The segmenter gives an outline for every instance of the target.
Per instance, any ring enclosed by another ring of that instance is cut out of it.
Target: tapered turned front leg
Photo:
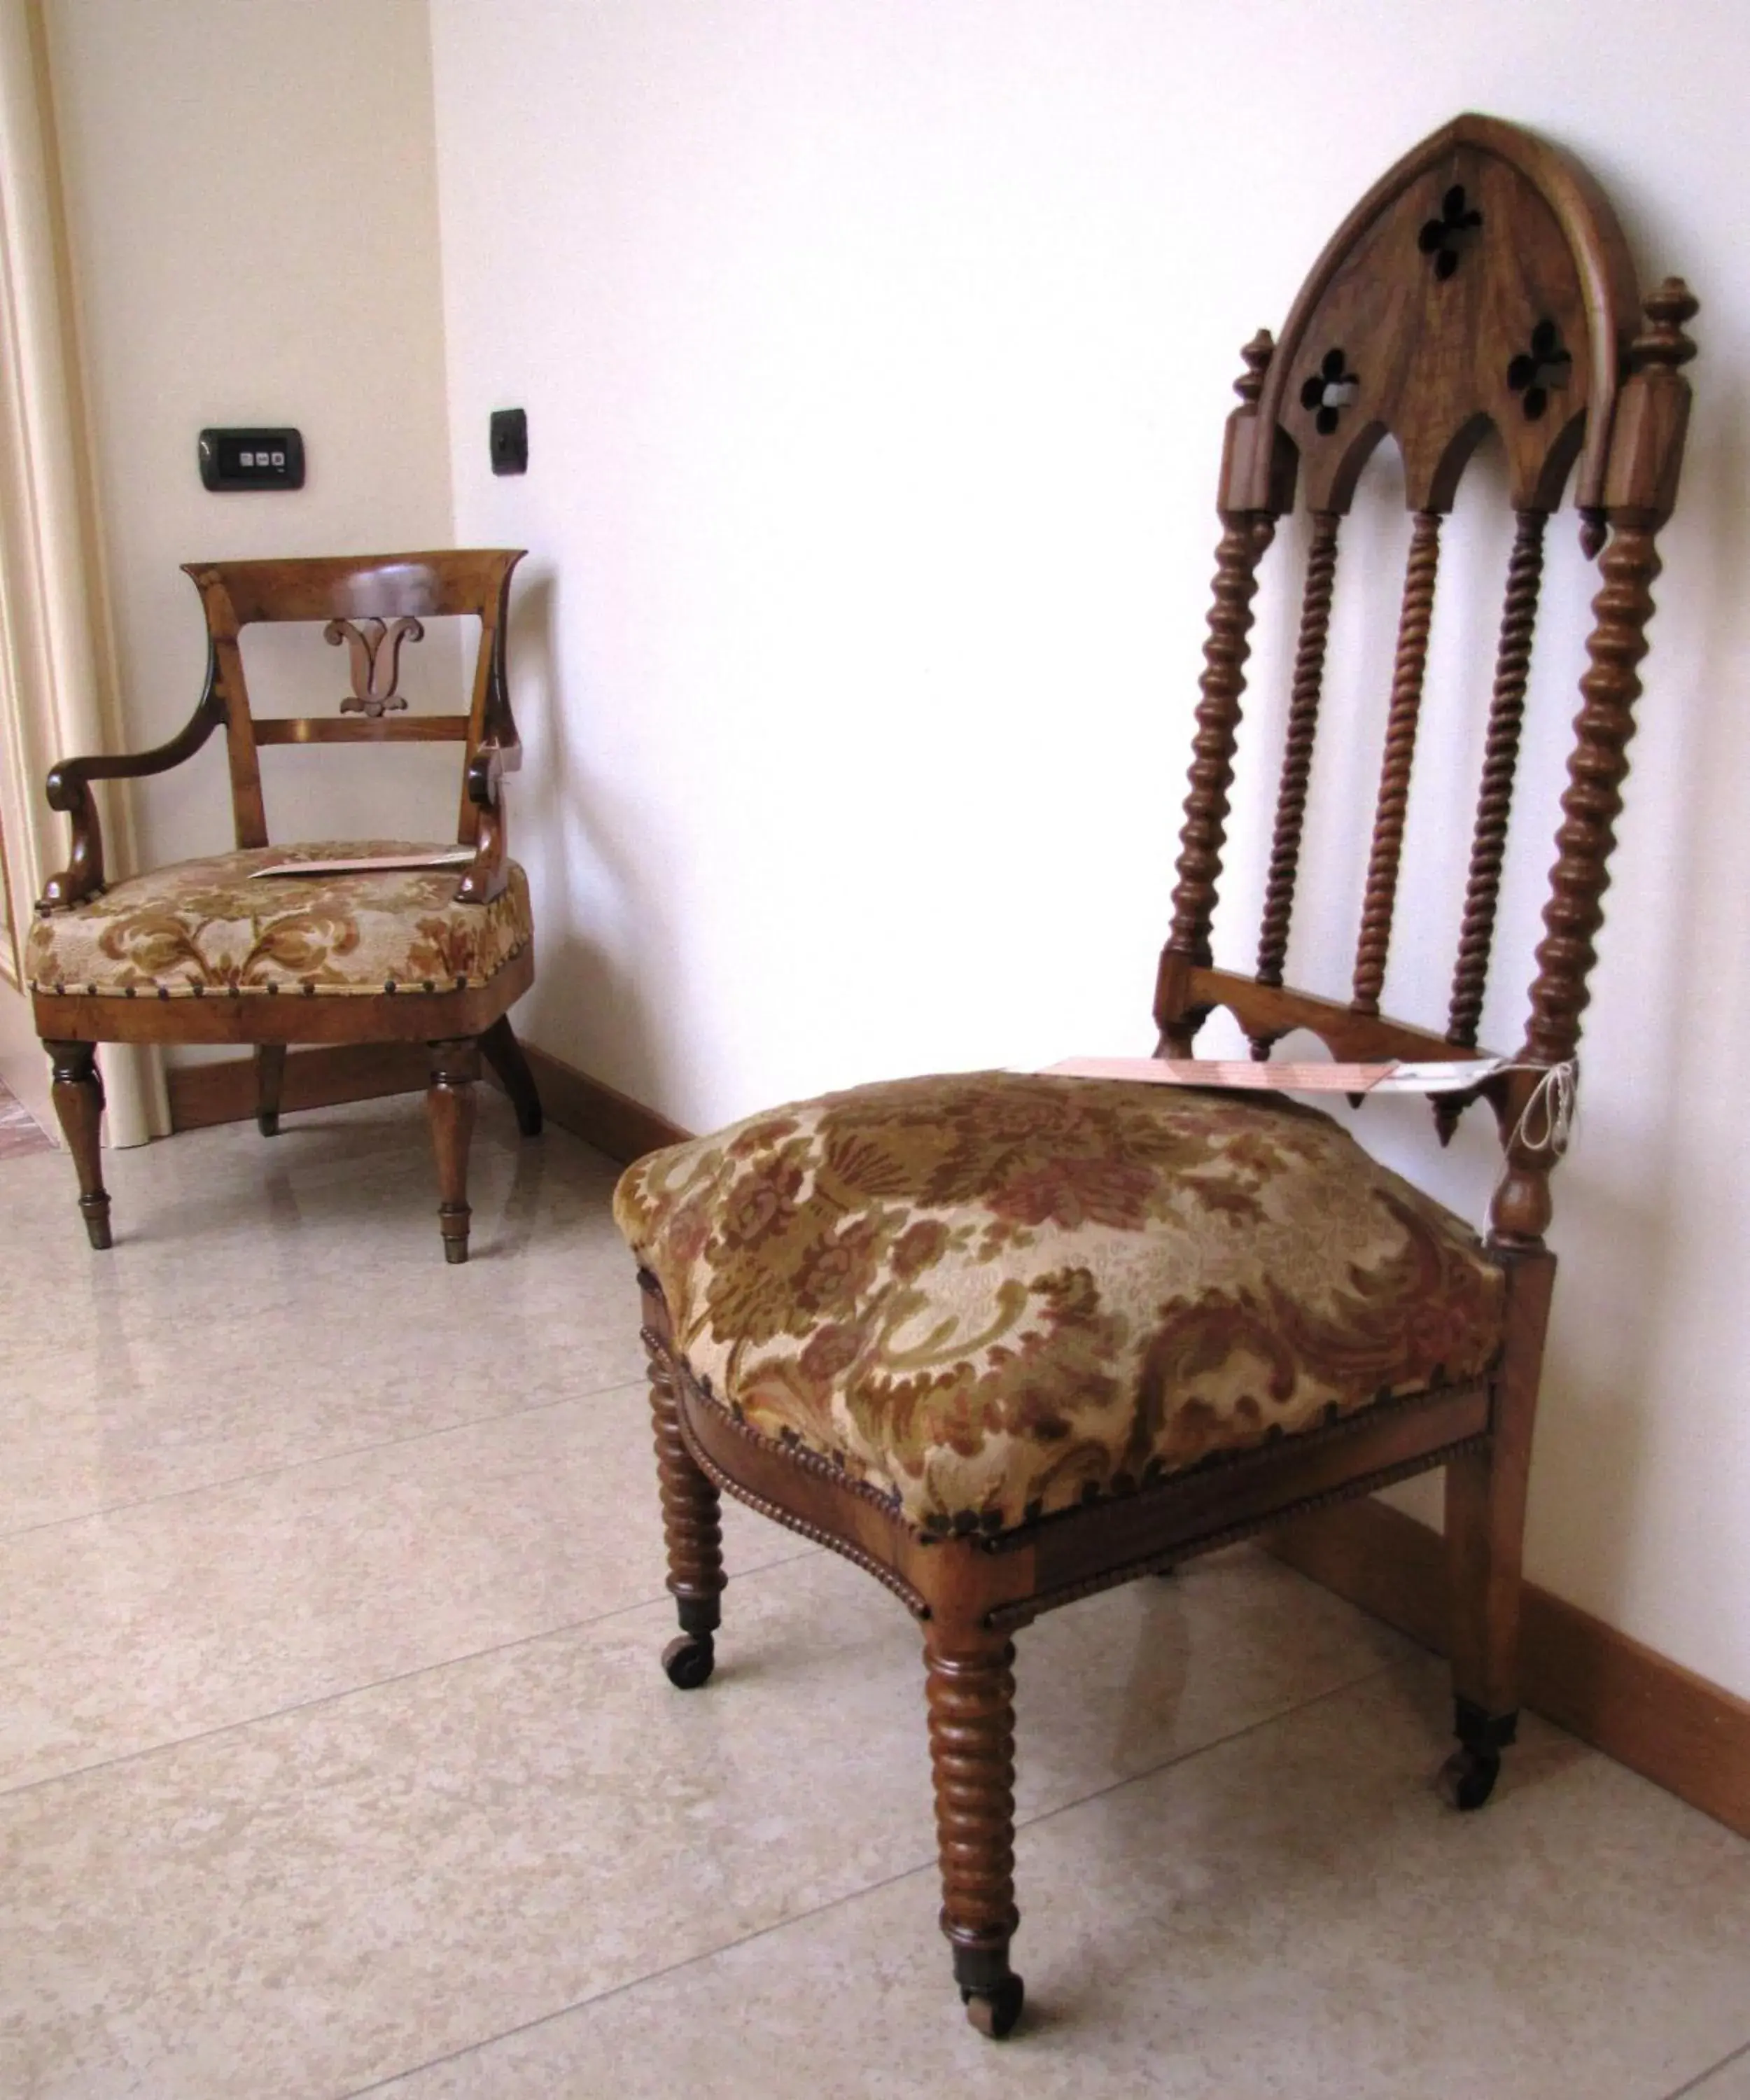
[[[718,1489],[699,1467],[686,1447],[681,1427],[667,1309],[653,1277],[641,1273],[646,1314],[642,1334],[647,1352],[655,1446],[669,1572],[667,1586],[676,1599],[681,1633],[663,1652],[663,1669],[677,1689],[698,1689],[708,1680],[714,1665],[714,1635],[721,1619],[720,1597],[725,1583],[721,1551],[721,1498]]]
[[[54,1041],[44,1043],[52,1065],[52,1099],[65,1140],[76,1166],[80,1189],[79,1206],[92,1249],[101,1251],[111,1248],[110,1202],[101,1175],[100,1127],[105,1098],[93,1044],[86,1043]]]
[[[1498,1776],[1501,1753],[1515,1738],[1519,1704],[1518,1661],[1523,1542],[1532,1430],[1554,1266],[1554,1258],[1541,1249],[1510,1257],[1505,1342],[1492,1399],[1491,1432],[1483,1448],[1457,1457],[1446,1468],[1445,1524],[1455,1730],[1460,1746],[1442,1772],[1443,1786],[1458,1808],[1472,1811],[1487,1802]]]
[[[1023,1980],[1009,1968],[1008,1948],[1019,1920],[1013,1898],[1014,1786],[1013,1644],[980,1626],[955,1626],[933,1619],[926,1624],[925,1653],[929,1735],[944,1900],[940,1922],[953,1948],[954,1970],[972,2022],[983,2034],[1001,2040],[1014,2028],[1023,2004]]]
[[[455,1264],[467,1261],[470,1208],[466,1198],[468,1158],[476,1113],[474,1087],[479,1077],[480,1057],[477,1040],[466,1039],[430,1043],[430,1082],[425,1098],[437,1162],[440,1194],[439,1220],[446,1261]]]
[[[284,1074],[288,1049],[284,1044],[260,1044],[255,1049],[258,1096],[257,1127],[264,1137],[278,1135]]]

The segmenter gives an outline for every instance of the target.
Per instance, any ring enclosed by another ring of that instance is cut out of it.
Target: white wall
[[[196,594],[179,567],[185,560],[428,547],[452,541],[428,27],[424,0],[54,0],[46,11],[105,566],[113,604],[123,718],[130,748],[160,742],[186,721],[201,689],[205,634]],[[449,834],[458,784],[455,747],[268,752],[262,762],[269,818],[276,837]],[[218,739],[192,764],[137,791],[142,859],[146,865],[229,846],[232,837],[223,748]],[[295,493],[210,495],[198,481],[195,439],[205,425],[293,423],[304,432],[306,486]],[[332,712],[347,686],[342,655],[303,629],[248,638],[245,657],[259,662],[268,710]],[[459,653],[437,637],[407,659],[408,689],[445,706],[456,699]]]
[[[695,1127],[794,1094],[887,1074],[1147,1046],[1206,593],[1219,427],[1241,341],[1283,315],[1298,280],[1342,212],[1399,151],[1465,106],[1528,121],[1580,152],[1616,195],[1646,278],[1682,269],[1705,300],[1692,460],[1668,560],[1590,1031],[1581,1140],[1558,1191],[1564,1267],[1534,1480],[1532,1575],[1717,1681],[1750,1694],[1750,1360],[1734,1049],[1750,1016],[1741,902],[1750,874],[1744,507],[1750,301],[1739,236],[1750,175],[1738,11],[1571,0],[1437,11],[1378,0],[722,0],[580,9],[559,0],[432,0],[439,164],[458,535],[536,549],[516,634],[531,767],[514,821],[536,878],[543,973],[530,1008],[536,1039]],[[1486,692],[1497,598],[1479,489],[1466,499],[1437,624],[1436,679]],[[1578,664],[1580,566],[1563,525],[1542,645],[1528,788],[1550,785]],[[1512,1047],[1554,814],[1546,801],[1523,830],[1488,1034]],[[1419,854],[1460,867],[1474,736],[1424,751]],[[1454,931],[1444,919],[1405,929],[1388,995],[1399,1010],[1442,1012]],[[494,482],[483,457],[487,410],[515,402],[531,414],[530,475]],[[1489,1146],[1475,1128],[1427,1171],[1471,1215],[1487,1197]],[[1338,742],[1320,762],[1326,819],[1349,789],[1370,793],[1374,748]],[[1422,1111],[1376,1104],[1363,1133],[1393,1158],[1426,1158]],[[1302,928],[1296,964],[1342,960],[1328,921]],[[1382,693],[1390,637],[1349,655]],[[1225,913],[1228,960],[1250,953],[1250,915]],[[1260,625],[1267,673],[1287,638],[1281,612]]]

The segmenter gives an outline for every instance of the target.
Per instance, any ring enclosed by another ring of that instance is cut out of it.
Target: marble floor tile
[[[662,1597],[666,1572],[646,1389],[638,1385],[0,1538],[0,1790],[176,1740]],[[818,1549],[737,1506],[725,1514],[725,1554],[732,1573]]]
[[[1699,2081],[1682,2089],[1682,2100],[1750,2100],[1750,2041],[1747,2041],[1743,2048]]]
[[[85,1246],[65,1155],[8,1160],[2,1189],[7,1259],[0,1269],[0,1533],[630,1382],[643,1375],[633,1268],[606,1210],[615,1170],[562,1131],[521,1141],[506,1104],[485,1089],[471,1174],[474,1258],[459,1268],[443,1262],[421,1101],[408,1096],[288,1117],[280,1137],[264,1140],[250,1123],[184,1133],[170,1142],[105,1156],[118,1230],[115,1249],[99,1256]]]
[[[27,1154],[46,1153],[53,1150],[53,1140],[5,1085],[0,1083],[0,1161]]]
[[[1444,1673],[1421,1660],[1025,1828],[1019,1842],[1017,1963],[1030,1983],[1028,2023],[1004,2047],[981,2041],[961,2019],[935,1920],[935,1876],[923,1870],[375,2090],[378,2100],[537,2100],[611,2093],[619,2100],[791,2094],[831,2100],[933,2093],[1006,2100],[1446,2100],[1470,2093],[1505,2100],[1662,2100],[1750,2027],[1750,1845],[1615,1765],[1532,1722],[1487,1813],[1461,1819],[1434,1797],[1427,1777],[1444,1751]]]
[[[490,2037],[910,1871],[932,1885],[934,1850],[917,1629],[888,1594],[834,1555],[813,1554],[732,1584],[717,1677],[702,1695],[672,1692],[656,1661],[673,1622],[667,1601],[0,1798],[9,1899],[0,1928],[0,2091],[60,2096],[338,2093]],[[1322,1648],[1325,1685],[1378,1674],[1381,1639],[1353,1613],[1347,1643],[1329,1600],[1254,1555],[1238,1555],[1157,1586],[1158,1596],[1122,1591],[1071,1608],[1088,1688],[1035,1683],[1025,1694],[1020,1793],[1036,1811],[1106,1786],[1144,1758],[1184,1755],[1212,1731],[1248,1727],[1315,1683],[1305,1656]],[[1231,1670],[1232,1640],[1272,1592],[1280,1604],[1275,1681],[1263,1662]],[[1126,1689],[1124,1669],[1152,1625],[1180,1660]],[[920,1909],[922,1937],[933,1941],[933,1897]]]
[[[712,1686],[678,1695],[656,1661],[670,1632],[631,1266],[607,1213],[615,1169],[560,1131],[527,1145],[489,1092],[474,1153],[474,1260],[451,1270],[439,1254],[428,1142],[417,1096],[292,1116],[276,1141],[240,1124],[107,1158],[119,1243],[104,1257],[85,1247],[63,1154],[0,1161],[0,2096],[5,2100],[476,2100],[930,2094],[1516,2100],[1750,2100],[1750,1846],[1601,1758],[1533,1723],[1484,1816],[1451,1815],[1427,1785],[1447,1745],[1444,1674],[1401,1640],[1254,1551],[1229,1553],[1054,1614],[1019,1639],[1020,1963],[1031,1985],[1029,2027],[1005,2049],[980,2043],[959,2017],[941,1939],[917,1629],[860,1572],[738,1508],[725,1517],[732,1582]]]

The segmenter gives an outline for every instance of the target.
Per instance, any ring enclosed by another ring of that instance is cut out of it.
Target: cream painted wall
[[[424,0],[53,0],[45,11],[90,405],[94,465],[128,741],[136,749],[161,740],[186,721],[201,687],[205,643],[197,598],[178,565],[192,559],[418,548],[452,542],[428,28]],[[447,834],[454,820],[456,753],[443,746],[370,752],[277,751],[262,761],[270,821],[276,837]],[[142,856],[146,863],[220,849],[232,842],[225,764],[217,740],[191,765],[138,791]],[[307,484],[297,493],[213,496],[198,481],[195,438],[203,425],[294,423],[307,445]],[[342,659],[312,629],[247,638],[269,708],[330,711],[347,687]],[[405,683],[423,699],[452,705],[461,687],[458,651],[434,635]]]
[[[1750,1010],[1742,901],[1750,879],[1750,594],[1743,591],[1750,290],[1741,262],[1750,142],[1741,107],[1742,14],[1727,5],[1651,13],[1628,0],[1488,0],[1454,12],[1379,0],[713,0],[583,9],[555,0],[432,0],[439,164],[458,534],[534,548],[516,636],[531,763],[514,821],[536,880],[543,973],[529,1008],[535,1039],[695,1127],[811,1089],[914,1070],[1146,1046],[1206,603],[1219,420],[1242,339],[1283,315],[1298,280],[1342,212],[1396,152],[1464,106],[1527,121],[1578,150],[1617,196],[1646,277],[1682,269],[1704,298],[1693,453],[1668,562],[1594,1009],[1579,1149],[1563,1174],[1556,1239],[1565,1259],[1532,1493],[1532,1576],[1740,1694],[1750,1692],[1750,1342],[1737,1055]],[[1500,551],[1475,490],[1455,529],[1436,630],[1436,684],[1486,687]],[[1580,566],[1563,528],[1539,660],[1528,791],[1551,789],[1579,660]],[[1554,811],[1546,798],[1519,838],[1488,1021],[1491,1039],[1514,1042]],[[1460,867],[1480,719],[1424,748],[1412,823],[1419,858]],[[1420,1109],[1376,1104],[1362,1133],[1479,1215],[1491,1168],[1480,1128],[1430,1166]],[[1320,761],[1320,889],[1348,898],[1360,877],[1332,852],[1346,796],[1370,792],[1377,747],[1333,735]],[[1440,1012],[1455,933],[1446,917],[1404,927],[1387,995],[1400,1011]],[[483,457],[487,410],[520,401],[531,414],[531,474],[495,482]],[[1354,590],[1339,600],[1353,692],[1382,697],[1390,637],[1359,644]],[[1296,974],[1344,963],[1333,914],[1298,929]],[[1247,955],[1257,885],[1235,883],[1220,931],[1229,958]],[[1261,695],[1285,653],[1282,611],[1262,622]],[[1242,779],[1240,850],[1267,790]],[[1402,528],[1378,536],[1389,572]]]

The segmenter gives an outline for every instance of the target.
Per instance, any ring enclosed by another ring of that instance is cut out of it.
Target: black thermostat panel
[[[305,479],[304,448],[300,431],[293,428],[206,428],[200,433],[198,448],[201,477],[206,489],[219,492],[300,488]]]

